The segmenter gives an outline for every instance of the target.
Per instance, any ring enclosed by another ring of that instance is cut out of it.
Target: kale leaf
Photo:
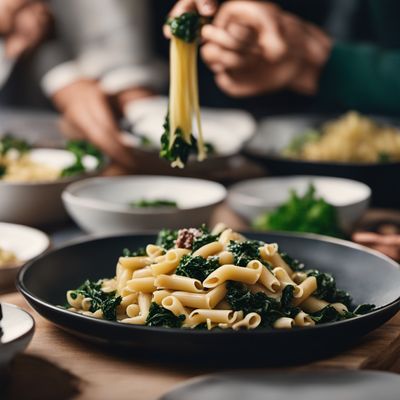
[[[94,312],[100,309],[102,310],[105,319],[112,321],[116,321],[116,310],[117,306],[121,303],[122,298],[120,296],[116,296],[116,292],[107,293],[101,290],[102,285],[102,281],[93,282],[86,280],[81,286],[72,293],[72,296],[76,295],[81,294],[86,298],[91,298],[91,304],[90,311]]]
[[[377,307],[373,304],[360,304],[362,305],[359,305],[353,310],[353,314],[358,315],[364,315],[374,310]]]
[[[260,258],[259,248],[265,243],[255,240],[248,240],[243,242],[235,241],[231,241],[228,245],[228,251],[232,252],[234,256],[234,264],[240,266],[245,267],[250,261],[255,260],[259,260],[263,262]]]
[[[209,230],[205,224],[203,224],[199,229],[202,233],[202,235],[194,238],[192,246],[192,251],[195,251],[205,245],[213,242],[217,240],[219,236],[220,235],[212,235]]]
[[[5,134],[0,140],[0,155],[2,156],[6,155],[9,151],[13,149],[18,151],[20,154],[28,152],[31,148],[30,144],[26,141],[24,139],[20,139],[15,137],[11,134]]]
[[[337,237],[345,237],[339,226],[337,213],[336,209],[322,198],[317,197],[315,187],[311,184],[304,196],[300,196],[294,191],[292,191],[289,200],[271,212],[264,214],[254,221],[254,227],[263,230],[275,230],[301,232],[308,232]]]
[[[211,257],[207,259],[200,256],[196,256],[194,257],[190,255],[185,255],[181,260],[179,265],[175,273],[177,275],[183,276],[199,280],[202,282],[214,271],[220,266],[218,257]]]
[[[169,116],[167,115],[163,126],[164,132],[161,137],[161,144],[160,157],[172,162],[178,159],[184,164],[186,164],[191,153],[197,154],[197,141],[195,137],[191,134],[191,142],[189,143],[186,142],[182,131],[179,127],[176,129],[174,142],[171,147],[170,140],[170,131]]]
[[[185,42],[190,43],[197,39],[199,37],[200,29],[202,25],[202,19],[198,13],[192,12],[187,12],[177,17],[168,19],[167,23],[170,27],[172,34]]]
[[[352,300],[350,295],[346,292],[342,290],[338,290],[336,286],[336,282],[334,277],[330,274],[321,272],[317,270],[310,270],[306,272],[308,276],[314,276],[317,281],[317,289],[313,295],[318,298],[326,301],[330,303],[342,303],[349,308],[351,305]]]
[[[148,199],[140,199],[129,203],[130,206],[137,208],[159,208],[163,207],[178,208],[177,202],[172,200],[162,199],[146,200]]]
[[[180,328],[182,324],[185,319],[185,315],[176,316],[170,311],[159,305],[153,302],[150,307],[148,316],[146,320],[146,325],[156,327]]]
[[[305,267],[303,263],[296,259],[294,259],[284,252],[280,252],[280,255],[285,262],[290,266],[292,270],[296,272],[299,271],[303,271]]]
[[[85,173],[86,169],[83,163],[83,158],[87,155],[92,156],[98,160],[98,167],[101,166],[104,161],[104,157],[102,153],[95,147],[90,143],[83,140],[69,140],[66,145],[66,150],[70,151],[74,155],[75,159],[75,163],[65,168],[61,172],[61,177],[69,177]]]
[[[310,316],[314,321],[317,324],[330,322],[334,322],[349,318],[351,317],[346,314],[341,314],[333,307],[329,305],[324,308],[314,313],[311,313]]]
[[[172,230],[164,229],[159,232],[156,242],[157,245],[167,250],[171,249],[171,248],[175,247],[176,240],[178,236],[178,230]]]

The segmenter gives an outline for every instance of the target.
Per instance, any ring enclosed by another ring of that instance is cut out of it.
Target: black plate
[[[283,115],[268,118],[261,122],[258,131],[255,136],[246,147],[244,153],[266,167],[272,175],[308,175],[331,176],[358,180],[367,184],[372,190],[372,202],[374,206],[400,208],[400,186],[395,184],[400,174],[400,162],[384,163],[372,163],[368,164],[354,163],[314,162],[290,159],[280,156],[281,151],[288,145],[293,138],[310,128],[316,128],[326,121],[336,118],[338,116],[290,115]],[[399,126],[399,122],[380,117],[372,116],[374,120],[395,126]]]
[[[281,249],[305,262],[308,267],[332,272],[337,278],[338,287],[351,291],[356,303],[374,303],[380,308],[367,315],[344,321],[311,327],[284,331],[265,329],[250,331],[210,331],[158,328],[130,325],[100,320],[72,313],[56,305],[65,304],[65,293],[69,289],[78,287],[85,279],[95,279],[114,276],[117,257],[125,247],[134,248],[154,242],[155,237],[151,235],[132,235],[93,239],[73,244],[50,252],[27,264],[21,271],[18,278],[18,287],[27,300],[42,316],[63,328],[88,339],[110,344],[134,348],[136,352],[160,358],[165,355],[168,360],[186,359],[214,362],[233,360],[243,367],[243,360],[264,364],[280,364],[299,363],[328,356],[350,346],[362,336],[386,322],[399,310],[400,297],[400,273],[398,264],[379,254],[348,242],[315,235],[299,235],[279,233],[247,234],[250,238],[279,243]]]

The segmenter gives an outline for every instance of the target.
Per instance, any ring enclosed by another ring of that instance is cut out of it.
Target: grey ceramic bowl
[[[283,176],[285,177],[267,178],[261,178],[244,181],[232,186],[229,190],[228,199],[228,204],[233,210],[246,219],[251,221],[265,212],[274,210],[289,199],[291,190],[295,190],[298,194],[303,195],[311,183],[315,186],[317,195],[322,197],[336,208],[340,226],[346,232],[350,232],[354,224],[364,213],[368,207],[371,195],[371,191],[368,186],[360,182],[341,178],[310,176]]]
[[[162,176],[129,176],[125,177],[92,178],[70,185],[61,196],[70,215],[83,230],[92,233],[123,233],[166,228],[175,229],[185,226],[198,226],[209,221],[212,211],[226,198],[226,189],[218,183],[198,179]],[[177,201],[178,208],[138,208],[130,206],[129,203],[141,199],[151,200],[164,199]]]
[[[0,370],[6,366],[15,356],[25,350],[32,338],[34,331],[35,324],[33,318],[25,311],[13,305],[2,303],[3,318],[0,322],[0,326],[3,331],[3,335],[0,334]]]
[[[33,226],[41,226],[61,222],[67,218],[67,214],[63,206],[61,199],[61,193],[69,184],[85,177],[96,175],[98,172],[95,167],[96,159],[91,156],[87,156],[85,165],[87,169],[85,174],[69,178],[64,178],[48,182],[7,182],[0,180],[0,221]],[[69,151],[58,149],[35,149],[30,152],[35,161],[39,162],[62,169],[74,163],[74,156]]]

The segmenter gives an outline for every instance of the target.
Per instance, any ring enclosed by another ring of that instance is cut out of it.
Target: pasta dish
[[[190,154],[197,153],[199,162],[206,158],[206,149],[204,143],[201,124],[198,88],[197,59],[198,37],[201,24],[201,17],[195,13],[185,13],[180,16],[169,21],[172,35],[170,43],[170,75],[169,108],[164,127],[165,131],[161,139],[161,149],[160,156],[170,161],[172,167],[183,168]],[[193,119],[196,123],[197,139],[193,135]]]
[[[0,180],[7,182],[29,182],[33,183],[42,182],[51,182],[65,177],[69,177],[85,173],[86,169],[84,165],[83,160],[86,155],[96,158],[97,164],[97,168],[100,167],[103,161],[103,157],[101,153],[88,142],[77,140],[72,140],[67,143],[66,148],[73,156],[74,161],[68,166],[64,168],[60,168],[35,160],[31,152],[31,146],[25,140],[16,138],[13,135],[7,134],[0,139]]]
[[[0,163],[4,170],[4,174],[0,178],[6,182],[34,182],[53,181],[59,179],[61,171],[45,164],[35,162],[30,159],[29,154],[15,157],[0,157]]]
[[[288,329],[347,319],[371,311],[375,306],[364,304],[354,308],[350,295],[346,292],[336,288],[336,281],[330,274],[306,268],[302,263],[291,258],[279,248],[278,244],[245,239],[241,234],[219,225],[211,232],[204,226],[198,229],[162,230],[156,242],[134,252],[125,249],[117,264],[115,277],[94,282],[86,281],[77,289],[67,291],[67,309],[91,317],[117,321],[126,324],[195,329],[253,329],[261,327],[279,329]]]
[[[18,265],[19,261],[16,255],[13,251],[7,250],[3,249],[5,248],[0,247],[0,268],[2,267]]]
[[[289,146],[285,149],[283,154],[288,157],[311,161],[351,162],[364,163],[372,163],[400,161],[400,133],[399,129],[389,126],[381,125],[369,118],[361,115],[355,112],[349,112],[340,118],[323,125],[320,132],[312,130],[306,132],[299,137],[295,138]]]

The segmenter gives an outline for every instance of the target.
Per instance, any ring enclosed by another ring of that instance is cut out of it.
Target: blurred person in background
[[[51,25],[51,17],[48,6],[43,1],[19,0],[0,0],[0,89],[10,73],[16,61],[28,53],[32,52],[45,38]]]

